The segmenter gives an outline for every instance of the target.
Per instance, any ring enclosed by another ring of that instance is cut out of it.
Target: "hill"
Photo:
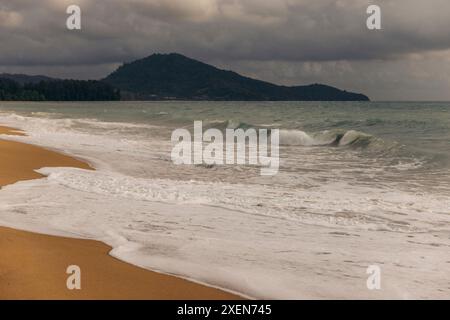
[[[21,74],[14,74],[2,73],[4,74],[0,74],[0,79],[8,79],[16,82],[20,84],[20,85],[29,84],[36,84],[42,81],[49,81],[58,80],[56,79],[45,76],[39,75],[33,75],[33,76]]]
[[[260,101],[369,101],[368,97],[364,95],[345,91],[327,85],[317,84],[290,87],[278,85],[242,76],[235,72],[223,70],[207,64],[176,53],[169,54],[154,54],[146,58],[129,63],[123,65],[107,77],[103,81],[121,90],[123,100],[212,100],[225,101],[229,100]]]

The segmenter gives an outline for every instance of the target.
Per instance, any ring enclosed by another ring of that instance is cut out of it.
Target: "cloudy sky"
[[[156,52],[178,52],[214,65],[239,72],[245,75],[281,84],[294,85],[320,82],[367,94],[374,100],[450,100],[450,0],[189,0],[0,0],[0,72],[38,74],[69,78],[98,79],[105,76],[123,62],[144,57]],[[66,27],[66,8],[72,4],[80,5],[82,12],[82,31],[69,31]],[[366,26],[368,4],[378,4],[382,11],[382,30],[368,30]]]

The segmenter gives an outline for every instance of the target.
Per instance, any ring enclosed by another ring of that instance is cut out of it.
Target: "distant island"
[[[125,64],[101,81],[103,81],[121,90],[123,97],[133,100],[213,100],[225,101],[229,100],[278,101],[298,100],[307,101],[318,100],[341,101],[369,101],[368,96],[347,92],[328,86],[318,84],[290,87],[277,85],[266,82],[245,77],[231,71],[226,71],[176,53],[170,54],[155,54],[143,59]]]
[[[125,100],[183,100],[206,101],[369,101],[368,97],[362,94],[354,93],[321,84],[314,84],[302,86],[282,86],[242,76],[235,72],[223,70],[207,64],[176,53],[169,54],[154,54],[146,58],[124,64],[104,79],[100,80],[65,80],[39,76],[0,74],[0,100],[25,101],[102,101]]]

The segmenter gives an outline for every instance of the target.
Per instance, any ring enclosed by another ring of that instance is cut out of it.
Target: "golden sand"
[[[109,255],[111,248],[103,243],[96,241],[49,236],[0,227],[0,299],[224,299],[240,299],[240,297],[209,287],[171,276],[150,271],[125,263]],[[0,187],[22,180],[40,178],[43,176],[33,171],[43,167],[76,167],[86,169],[92,168],[84,162],[65,155],[27,144],[0,140]],[[66,285],[67,277],[66,270],[69,265],[78,265],[81,269],[81,290],[68,290]],[[0,127],[0,134],[7,134],[24,135],[11,128]]]
[[[40,178],[43,176],[33,170],[45,167],[74,167],[86,169],[92,169],[89,165],[84,162],[62,154],[51,151],[35,146],[27,144],[8,141],[0,140],[0,186],[14,183],[21,180],[26,180]],[[24,133],[5,127],[0,127],[0,134],[17,135],[24,135]]]

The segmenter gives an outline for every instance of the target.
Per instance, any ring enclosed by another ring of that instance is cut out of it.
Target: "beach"
[[[159,299],[239,299],[238,296],[172,276],[149,271],[123,262],[109,255],[112,248],[102,242],[44,235],[0,227],[0,299]],[[18,181],[43,178],[43,175],[33,171],[43,167],[71,167],[92,170],[91,165],[75,158],[32,145],[16,142],[0,140],[0,186],[4,187]],[[66,270],[69,265],[78,265],[81,269],[81,290],[68,290],[66,285],[67,277]],[[24,135],[22,131],[0,126],[0,134],[17,135]]]
[[[87,269],[113,271],[109,262],[119,262],[146,275],[154,271],[226,291],[257,299],[441,299],[449,297],[450,285],[447,274],[450,266],[449,246],[450,202],[449,104],[412,102],[392,103],[232,102],[173,102],[10,102],[0,104],[0,124],[24,131],[26,135],[1,135],[3,145],[11,151],[1,154],[9,169],[1,173],[11,182],[0,191],[0,226],[46,235],[37,242],[34,235],[30,241],[34,245],[56,239],[52,249],[40,252],[65,257],[57,251],[74,253],[81,247],[83,256],[67,260],[56,268],[64,286],[68,276],[65,272],[68,265],[80,265],[83,277],[81,293],[64,290],[64,294],[87,294],[86,287],[94,284],[82,263],[85,247],[91,246],[95,263]],[[171,136],[175,129],[184,128],[193,133],[195,120],[202,120],[205,128],[216,128],[222,132],[230,128],[280,128],[280,165],[278,175],[262,177],[260,167],[242,164],[224,165],[176,165],[171,160]],[[381,270],[381,289],[370,289],[367,284],[371,270]],[[123,287],[132,289],[123,296],[134,297],[143,282],[140,276],[138,281]],[[10,156],[31,149],[37,154],[22,153],[22,163]],[[111,277],[128,283],[129,274]],[[16,183],[17,177],[7,175],[15,171],[24,176]],[[107,293],[112,295],[118,291],[108,286]],[[74,248],[65,250],[66,238]],[[38,261],[48,261],[47,257],[35,256]]]

